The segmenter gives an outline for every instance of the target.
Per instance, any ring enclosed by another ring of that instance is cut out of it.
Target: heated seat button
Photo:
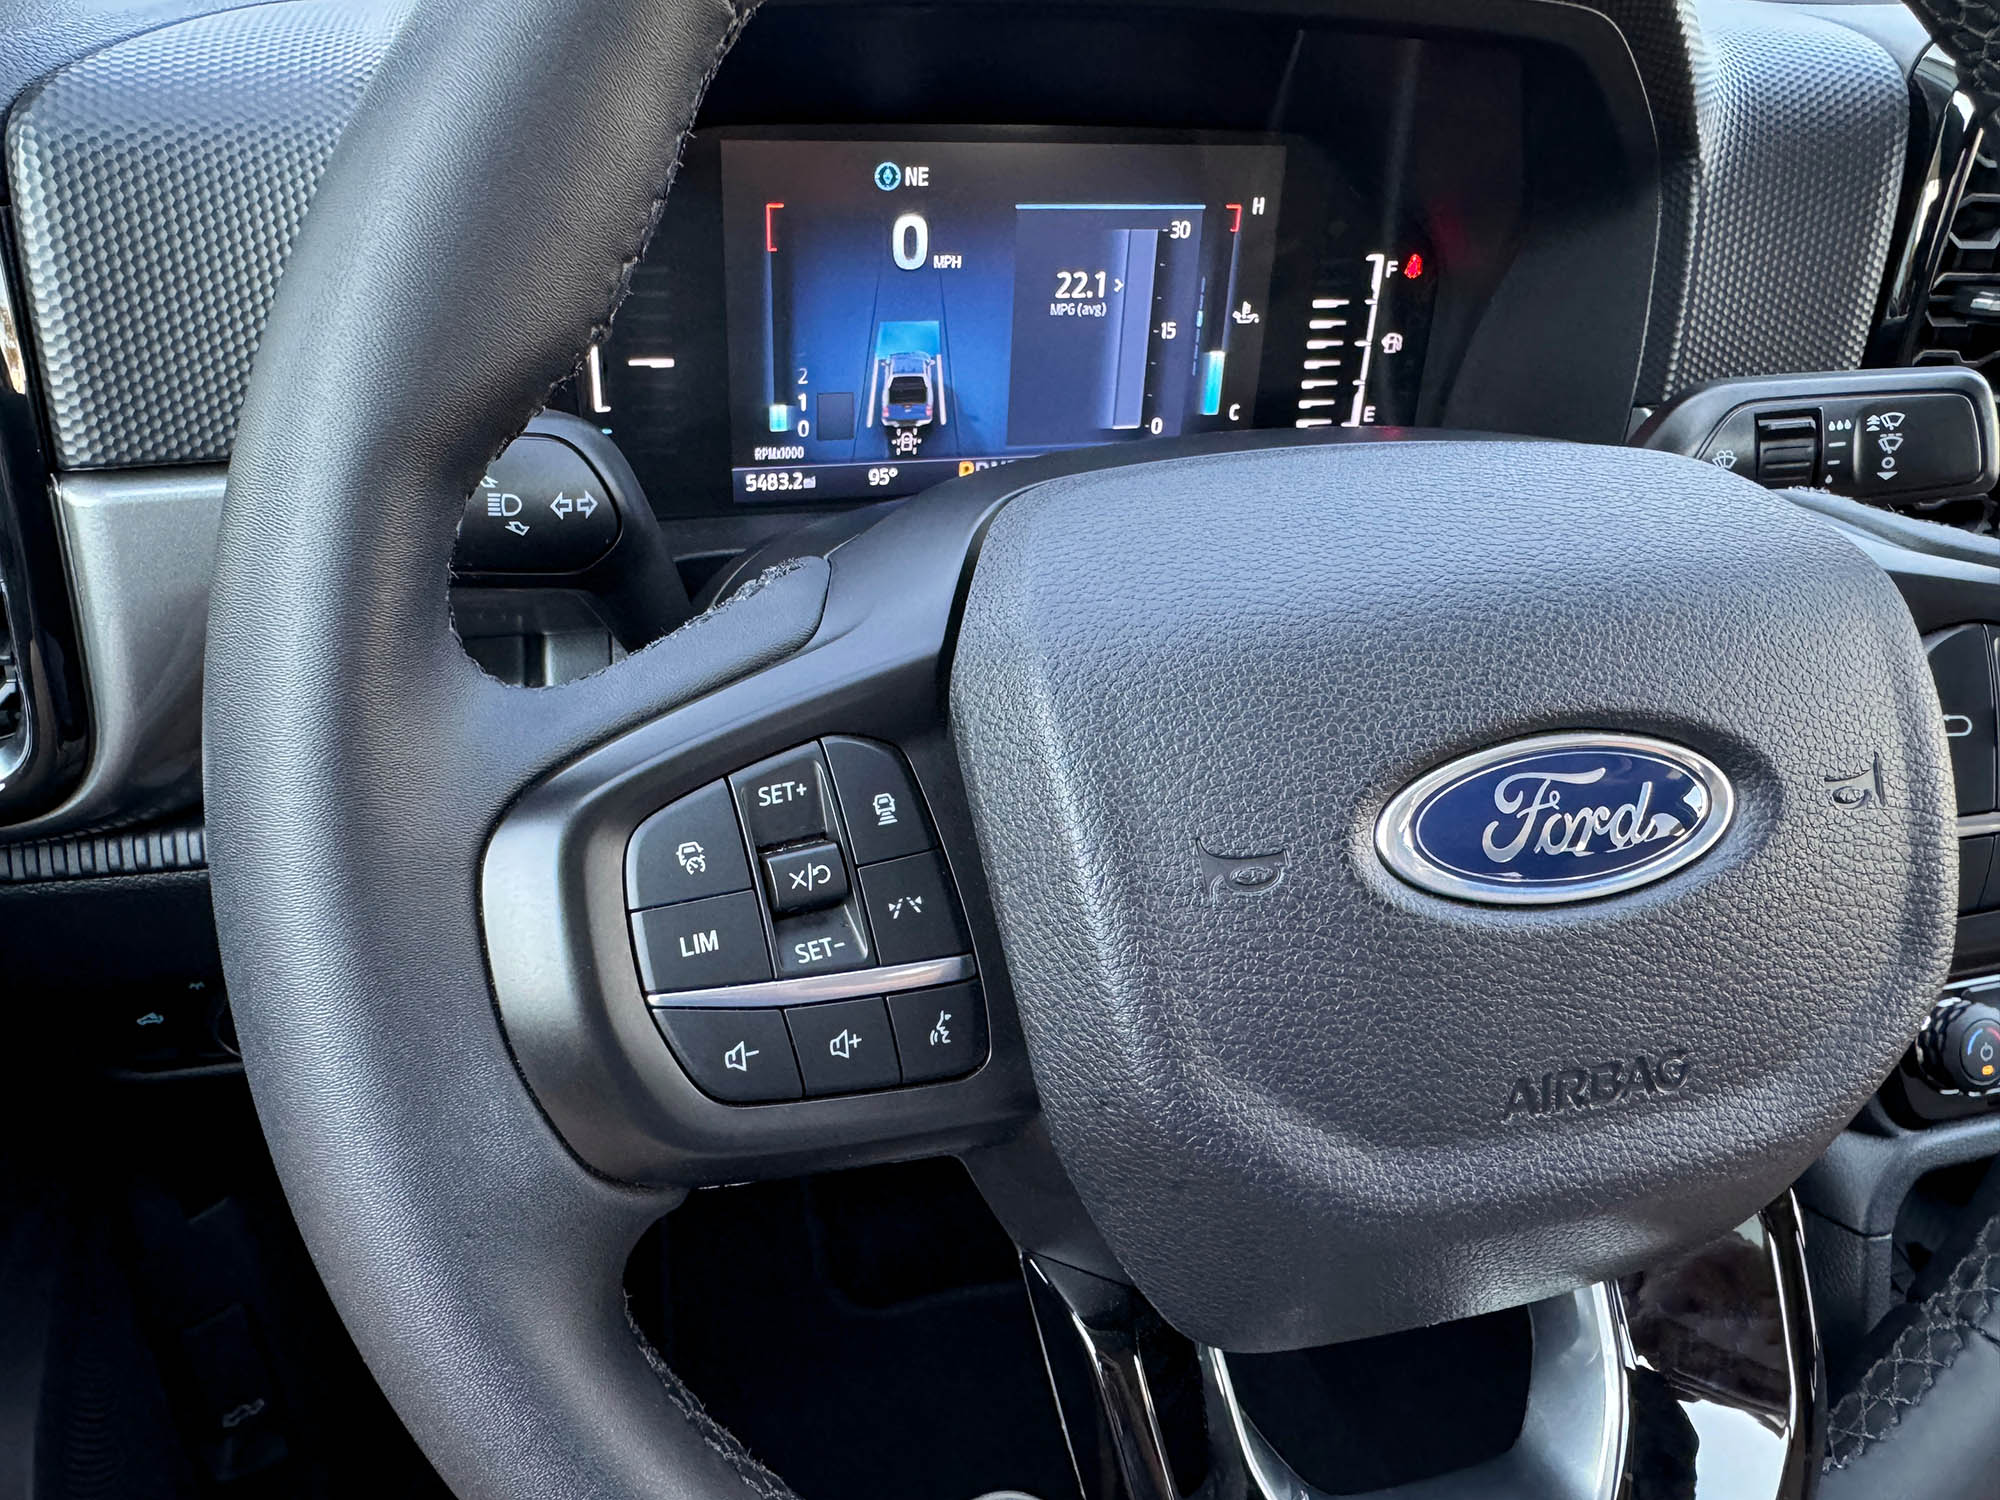
[[[1996,754],[1996,710],[1990,664],[1992,652],[1986,627],[1966,624],[1946,632],[1927,642],[1928,659],[1936,684],[1953,766],[1958,814],[1964,816],[1992,811],[1995,806]]]
[[[916,1084],[957,1077],[972,1072],[985,1060],[988,1048],[986,1016],[978,984],[972,983],[903,993],[887,997],[905,1084]]]
[[[933,841],[914,783],[899,753],[887,746],[858,739],[830,737],[822,742],[844,817],[855,863],[868,864],[909,855],[932,847]]]
[[[1985,459],[1979,421],[1971,402],[1957,393],[1933,392],[1886,398],[1864,405],[1857,414],[1855,437],[1855,487],[1859,495],[1947,493],[1978,481]]]
[[[751,1103],[796,1100],[802,1096],[800,1077],[782,1015],[777,1010],[665,1008],[653,1010],[654,1021],[683,1069],[704,1093],[728,1103]]]
[[[968,953],[969,949],[942,859],[935,853],[923,853],[864,868],[860,876],[870,924],[875,935],[878,963],[892,965]]]
[[[815,909],[843,901],[849,893],[849,883],[840,847],[829,840],[779,851],[762,857],[772,911],[781,915]]]
[[[626,852],[627,903],[634,910],[750,889],[752,881],[727,784],[718,782],[676,802],[645,820],[635,832]]]
[[[880,998],[870,998],[789,1009],[785,1013],[807,1094],[820,1095],[856,1092],[894,1086],[902,1080],[886,1008]]]
[[[633,915],[632,926],[643,988],[650,994],[750,983],[773,977],[757,894],[745,892],[646,910]]]
[[[730,778],[744,825],[756,847],[767,848],[821,838],[833,833],[826,787],[826,773],[817,746],[809,745],[765,761]]]

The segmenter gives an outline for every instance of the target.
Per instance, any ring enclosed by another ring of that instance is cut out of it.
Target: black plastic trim
[[[26,709],[27,745],[16,767],[0,766],[0,826],[25,819],[59,802],[81,777],[87,755],[89,725],[76,629],[51,504],[43,433],[34,401],[0,376],[0,609],[14,648]],[[8,280],[0,295],[12,303],[32,392],[40,372],[19,316],[22,303],[13,273],[12,223],[0,223],[0,274]]]

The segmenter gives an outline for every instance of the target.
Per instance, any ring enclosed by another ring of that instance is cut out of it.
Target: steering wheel
[[[459,1494],[620,1497],[788,1492],[712,1422],[633,1328],[620,1277],[637,1237],[698,1184],[957,1153],[1085,1329],[1104,1333],[1131,1292],[1209,1350],[1300,1348],[1570,1295],[1695,1249],[1779,1197],[1896,1064],[1945,976],[1955,907],[1953,802],[1936,698],[1908,613],[1880,570],[1818,518],[1732,475],[1660,454],[1542,442],[1234,437],[1047,459],[956,480],[818,555],[776,567],[673,635],[580,682],[530,691],[484,677],[454,636],[445,589],[456,521],[482,468],[601,337],[652,230],[698,98],[748,11],[716,0],[491,0],[416,8],[327,167],[265,334],[232,465],[210,617],[205,776],[216,911],[250,1084],[298,1223],[355,1341],[423,1449]],[[871,1093],[734,1104],[698,1086],[657,1028],[635,960],[625,851],[647,817],[768,759],[854,735],[908,759],[927,837],[963,908],[962,955],[747,987],[737,1006],[893,996],[977,972],[990,1054],[968,1077]],[[1397,855],[1411,796],[1471,787],[1496,746],[1568,801],[1549,860],[1586,837],[1678,850],[1646,876],[1582,890],[1431,879]],[[1562,749],[1665,760],[1683,805],[1597,806]]]

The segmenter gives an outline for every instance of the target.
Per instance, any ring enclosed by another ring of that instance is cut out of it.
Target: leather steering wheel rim
[[[478,920],[478,857],[495,818],[530,779],[591,741],[774,660],[810,638],[824,602],[825,566],[802,566],[594,678],[547,690],[512,689],[482,675],[453,635],[445,584],[456,521],[476,476],[600,336],[653,229],[698,99],[749,10],[720,0],[479,0],[418,7],[385,59],[325,174],[265,333],[235,449],[214,584],[207,665],[205,780],[216,914],[252,1091],[295,1217],[336,1304],[374,1374],[438,1471],[459,1494],[626,1497],[789,1493],[712,1422],[638,1337],[622,1302],[621,1270],[634,1242],[676,1199],[602,1180],[573,1157],[527,1093],[496,1022]]]

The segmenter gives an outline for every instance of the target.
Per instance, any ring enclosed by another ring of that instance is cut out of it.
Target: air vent
[[[2000,166],[1988,146],[1982,146],[1968,174],[1964,191],[1951,222],[1937,272],[1932,282],[1914,364],[1959,364],[1978,370],[1991,380],[2000,379]]]

